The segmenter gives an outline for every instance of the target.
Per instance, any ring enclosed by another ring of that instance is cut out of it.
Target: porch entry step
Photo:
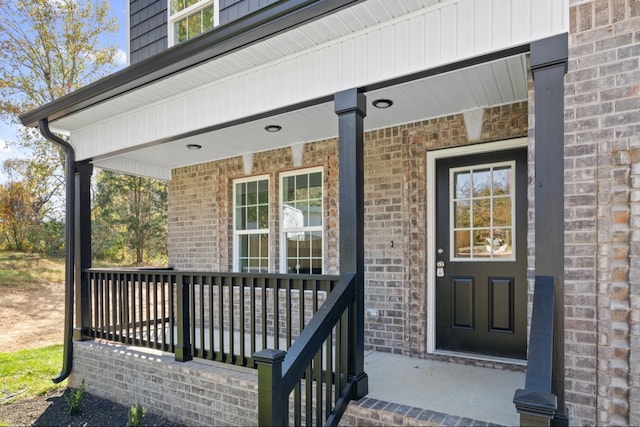
[[[379,352],[368,352],[365,356],[365,369],[369,378],[369,394],[361,401],[352,403],[347,414],[360,414],[374,417],[374,419],[362,418],[362,422],[377,422],[377,416],[384,416],[386,420],[380,420],[380,425],[385,425],[384,421],[396,425],[517,425],[519,421],[519,417],[512,402],[515,390],[524,386],[525,373],[521,371],[474,366],[427,359],[419,359]],[[343,417],[343,425],[349,425],[348,421]]]
[[[500,426],[500,424],[453,415],[443,413],[427,409],[419,408],[380,400],[366,397],[358,401],[350,404],[340,423],[341,426],[369,425],[373,426],[377,425],[384,426]]]

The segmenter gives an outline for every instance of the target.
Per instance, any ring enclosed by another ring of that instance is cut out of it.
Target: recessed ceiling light
[[[202,146],[198,144],[187,144],[186,147],[190,150],[198,150],[202,148]]]
[[[279,132],[282,128],[281,126],[277,125],[268,125],[264,127],[267,132],[273,132],[271,133]]]
[[[372,102],[372,105],[377,108],[381,109],[385,109],[390,107],[393,105],[393,101],[389,99],[377,99]]]

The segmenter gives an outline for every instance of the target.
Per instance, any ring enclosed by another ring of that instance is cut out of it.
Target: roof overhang
[[[497,0],[488,13],[467,8],[469,0],[325,1],[280,2],[237,23],[233,23],[135,65],[21,117],[30,126],[43,117],[52,122],[52,127],[70,135],[79,160],[88,159],[100,167],[169,180],[173,168],[308,142],[337,136],[337,120],[333,110],[333,94],[356,86],[371,101],[382,97],[394,100],[394,106],[385,110],[369,107],[365,125],[367,130],[526,100],[528,88],[528,52],[531,41],[567,30],[564,17],[554,26],[548,15],[563,15],[565,0],[551,4],[534,0],[514,0],[506,12],[499,9]],[[503,34],[486,32],[507,17],[513,21]],[[279,133],[267,133],[264,128],[271,123],[283,127]],[[188,143],[203,147],[198,151],[187,150]]]

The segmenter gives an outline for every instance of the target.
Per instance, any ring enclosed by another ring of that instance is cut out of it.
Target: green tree
[[[59,203],[53,200],[58,190],[58,186],[51,174],[53,167],[44,168],[39,164],[30,160],[15,159],[5,161],[2,169],[8,178],[8,182],[0,187],[0,232],[4,239],[4,246],[8,249],[24,251],[37,251],[51,253],[58,253],[62,245],[62,228],[56,214],[56,207]]]
[[[117,52],[114,42],[103,43],[105,37],[117,30],[117,22],[109,16],[109,2],[105,0],[0,0],[0,85],[0,121],[19,126],[19,115],[63,96],[113,71]],[[57,146],[44,139],[38,132],[32,129],[21,128],[16,141],[7,141],[21,146],[30,153],[30,171],[38,171],[36,175],[23,175],[19,180],[3,190],[6,197],[17,192],[34,190],[34,184],[28,181],[34,179],[40,184],[47,186],[48,198],[42,199],[40,193],[23,196],[35,203],[43,203],[41,209],[47,211],[48,215],[37,215],[35,220],[50,222],[42,225],[54,233],[61,228],[57,225],[53,227],[51,221],[61,221],[53,212],[61,207],[64,191],[64,152]],[[40,172],[48,173],[48,179],[41,181]],[[7,204],[9,208],[20,204]]]
[[[125,175],[105,170],[98,172],[94,193],[92,244],[95,258],[118,262],[130,260],[137,265],[159,258],[163,260],[166,256],[167,222],[167,187],[164,181],[135,176]]]

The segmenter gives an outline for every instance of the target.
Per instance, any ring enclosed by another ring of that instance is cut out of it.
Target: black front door
[[[526,358],[527,326],[527,241],[527,173],[526,148],[462,157],[439,159],[436,165],[437,184],[436,207],[436,349],[522,359]]]

